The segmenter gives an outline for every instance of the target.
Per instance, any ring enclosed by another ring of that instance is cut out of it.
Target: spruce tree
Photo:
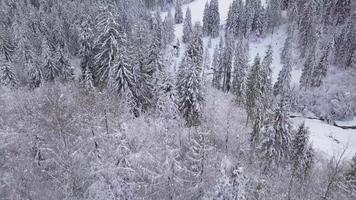
[[[247,121],[255,119],[261,110],[262,90],[261,92],[262,84],[262,79],[263,81],[262,74],[261,63],[259,55],[257,54],[248,76],[247,81],[246,102],[247,117]]]
[[[16,87],[18,85],[18,81],[14,72],[14,70],[12,64],[9,62],[2,62],[0,59],[0,85],[8,86],[12,87]]]
[[[302,70],[302,74],[300,78],[300,87],[306,89],[310,87],[311,87],[312,81],[312,74],[313,76],[316,61],[315,56],[315,44],[314,44],[310,51],[306,60],[304,64],[304,66]]]
[[[90,23],[89,24],[89,19],[84,19],[80,26],[79,45],[80,43],[79,55],[81,59],[81,63],[80,63],[82,74],[82,79],[84,80],[86,79],[88,74],[92,74],[93,69],[92,68],[92,50],[93,46],[92,43],[93,38],[93,34]],[[90,72],[85,71],[90,69]]]
[[[207,1],[205,5],[203,16],[203,36],[209,36],[209,32],[211,29],[211,25],[209,19],[210,9],[209,11],[210,5],[209,7],[209,2]]]
[[[191,16],[191,12],[189,8],[188,8],[186,12],[186,13],[183,26],[183,37],[182,39],[183,43],[189,43],[191,39],[193,30]]]
[[[275,110],[273,116],[269,119],[270,125],[268,122],[264,127],[262,133],[262,139],[261,144],[259,148],[260,152],[260,157],[263,161],[264,171],[266,173],[270,171],[278,170],[278,168],[286,166],[289,161],[291,153],[292,128],[288,116],[287,110],[286,99],[285,98],[281,98],[277,108]]]
[[[74,76],[74,70],[69,61],[68,55],[69,54],[65,52],[65,50],[60,47],[57,47],[58,49],[57,55],[58,59],[56,63],[55,63],[58,67],[60,71],[59,74],[60,79],[63,81],[68,81],[73,80]]]
[[[95,82],[101,86],[105,86],[108,81],[110,72],[114,66],[114,62],[118,61],[116,57],[120,56],[120,48],[123,48],[126,38],[126,33],[122,29],[122,27],[118,24],[117,19],[118,18],[113,12],[111,7],[107,7],[101,9],[99,14],[96,19],[97,25],[97,30],[100,32],[95,41],[94,49],[95,53],[94,58],[94,64],[95,68],[94,72]]]
[[[180,111],[185,119],[188,126],[198,126],[201,122],[201,114],[202,106],[204,99],[202,93],[202,83],[201,78],[203,49],[201,35],[201,28],[195,26],[196,28],[194,32],[193,37],[188,46],[178,72],[177,79],[178,105]]]
[[[233,35],[232,33],[228,33],[225,42],[225,46],[223,54],[221,63],[223,67],[223,91],[228,92],[230,91],[231,87],[232,68],[232,62],[234,50],[235,49],[234,44],[234,40]]]
[[[61,72],[61,70],[57,64],[56,66],[56,56],[55,54],[49,45],[47,39],[44,38],[42,42],[42,53],[41,57],[42,61],[42,69],[43,77],[45,81],[53,81],[58,78]]]
[[[210,4],[209,11],[209,23],[211,27],[211,30],[209,30],[210,36],[213,38],[215,38],[219,36],[220,25],[220,21],[219,6],[218,0],[212,0]]]
[[[222,66],[222,62],[223,58],[222,57],[223,55],[224,45],[222,37],[220,39],[219,45],[216,45],[214,52],[212,66],[214,70],[213,75],[213,87],[218,88],[216,89],[221,89],[222,75],[223,71]]]
[[[236,101],[237,103],[241,105],[245,104],[246,96],[247,79],[248,65],[248,47],[247,49],[248,42],[244,41],[245,40],[240,40],[236,49],[236,51],[234,61],[234,70],[233,87],[233,91],[235,95]]]
[[[176,24],[180,24],[183,23],[183,14],[181,0],[177,0],[175,6],[175,14],[174,19]]]
[[[311,85],[313,87],[320,87],[324,78],[326,77],[329,64],[329,58],[328,60],[330,48],[329,45],[323,52],[319,62],[315,67],[313,71]]]
[[[286,40],[285,40],[283,48],[281,52],[280,59],[281,59],[281,63],[284,64],[288,62],[290,62],[291,57],[290,57],[292,54],[292,47],[293,35],[293,31],[291,26],[289,26],[287,31],[288,31]]]
[[[271,109],[273,98],[272,99],[273,94],[272,77],[272,71],[271,67],[273,59],[273,53],[272,46],[268,44],[267,50],[265,56],[262,61],[261,66],[262,81],[261,85],[262,101],[262,113],[266,113]],[[264,118],[264,115],[261,117]]]
[[[284,62],[282,70],[279,72],[278,76],[277,81],[274,85],[273,90],[273,94],[276,96],[285,96],[289,94],[291,87],[291,75],[292,67],[290,61],[289,61],[285,63]]]
[[[299,127],[292,141],[291,148],[291,175],[288,188],[288,199],[295,195],[292,194],[295,183],[299,184],[299,189],[304,183],[306,178],[309,177],[314,160],[314,154],[312,148],[309,143],[309,132],[303,122]]]
[[[313,42],[317,39],[316,36],[316,31],[317,25],[315,22],[315,18],[314,13],[315,15],[315,8],[314,3],[311,1],[306,4],[307,7],[306,7],[301,15],[299,30],[299,45],[301,52],[301,57],[303,58],[308,53],[308,49]]]
[[[168,12],[168,14],[165,19],[163,23],[163,40],[164,46],[166,46],[173,42],[174,38],[175,38],[174,29],[174,21],[171,12]]]
[[[307,177],[304,176],[308,174],[308,162],[309,164],[311,158],[307,157],[310,152],[309,136],[309,132],[304,123],[299,126],[299,127],[292,141],[291,148],[292,146],[291,152],[291,156],[292,176],[301,180],[302,180]]]
[[[281,1],[279,0],[271,0],[267,2],[266,16],[267,18],[267,27],[268,31],[272,33],[273,35],[275,27],[279,25],[281,17]]]

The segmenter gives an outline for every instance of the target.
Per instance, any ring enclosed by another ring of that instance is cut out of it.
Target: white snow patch
[[[300,124],[304,122],[307,128],[309,127],[310,134],[310,138],[313,145],[314,149],[321,151],[326,157],[338,156],[346,149],[344,157],[347,159],[351,159],[355,155],[356,151],[356,130],[339,128],[325,123],[319,120],[313,119],[307,119],[298,117],[291,120],[297,128]]]

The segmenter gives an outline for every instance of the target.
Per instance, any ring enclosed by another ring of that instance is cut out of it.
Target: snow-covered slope
[[[351,158],[356,152],[356,130],[346,130],[333,126],[329,125],[318,120],[313,120],[301,118],[296,118],[292,120],[294,125],[297,126],[304,121],[306,126],[310,128],[311,138],[314,148],[323,153],[328,157],[340,154],[347,146],[346,157]],[[262,59],[269,45],[272,45],[273,51],[273,59],[272,68],[273,72],[272,79],[274,83],[277,80],[278,74],[282,68],[282,65],[280,61],[280,56],[287,34],[287,25],[282,25],[275,30],[274,34],[268,34],[265,38],[254,40],[250,42],[250,50],[249,55],[250,59],[250,63],[252,63],[255,56],[259,54]],[[186,10],[189,6],[192,12],[192,20],[193,24],[198,21],[202,24],[204,7],[207,0],[196,0],[191,3],[183,6],[184,15]],[[229,7],[233,0],[219,0],[219,7],[221,24],[225,24]],[[292,73],[292,85],[298,85],[301,74],[301,66],[294,65]],[[180,41],[183,34],[183,29],[182,24],[175,25],[175,32],[176,36]],[[212,48],[208,49],[211,57],[212,55],[214,47],[219,43],[219,38],[212,39]],[[181,59],[181,57],[184,52],[184,43],[181,50],[181,56],[176,61],[176,65]],[[204,45],[206,46],[208,42],[208,38],[204,38]],[[166,16],[168,12],[163,12],[162,17]],[[174,16],[174,7],[171,11]],[[220,34],[221,35],[225,34],[222,30]],[[264,5],[266,1],[262,1]]]
[[[314,148],[322,152],[328,157],[334,156],[338,156],[346,149],[344,157],[350,160],[354,154],[355,156],[356,150],[356,130],[339,128],[325,123],[319,120],[315,119],[294,118],[296,119],[292,119],[293,124],[296,126],[304,122],[307,127],[309,127],[310,135],[311,140]]]

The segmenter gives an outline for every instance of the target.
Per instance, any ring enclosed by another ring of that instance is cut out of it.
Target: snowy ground
[[[349,159],[356,153],[356,130],[347,129],[347,130],[332,126],[318,120],[299,118],[292,119],[294,125],[297,126],[303,122],[309,127],[311,134],[311,140],[315,149],[327,157],[336,156],[342,152],[347,147],[345,157]],[[280,61],[280,53],[283,47],[286,38],[287,26],[282,25],[272,34],[267,35],[265,38],[255,40],[250,42],[250,50],[249,55],[250,59],[250,63],[252,63],[254,58],[258,53],[262,59],[267,49],[267,46],[271,44],[273,49],[273,59],[272,68],[273,72],[272,77],[273,82],[277,81],[278,74],[282,68],[282,65]],[[207,0],[196,0],[193,2],[182,7],[184,15],[186,10],[189,6],[192,12],[192,20],[193,24],[199,21],[202,25],[204,7]],[[221,25],[225,24],[229,7],[233,0],[219,0],[219,6]],[[298,86],[301,73],[301,67],[294,64],[292,74],[292,85]],[[183,26],[181,24],[175,26],[175,33],[180,42],[183,34]],[[219,42],[219,38],[211,40],[212,46],[209,50],[210,58],[213,54],[214,48]],[[180,55],[176,60],[176,64],[178,64],[184,52],[184,45],[183,43],[180,51]],[[204,38],[204,46],[208,44],[208,38]],[[168,12],[163,12],[162,17],[166,16]],[[356,116],[353,121],[348,123],[355,124]],[[171,11],[174,16],[174,8]],[[219,35],[223,35],[222,31]]]
[[[347,159],[351,159],[354,154],[355,156],[356,150],[356,130],[339,128],[325,123],[319,120],[315,119],[294,118],[292,121],[295,127],[304,122],[307,127],[309,127],[310,135],[311,140],[314,148],[323,154],[327,157],[338,156],[346,149],[345,156],[343,156]]]

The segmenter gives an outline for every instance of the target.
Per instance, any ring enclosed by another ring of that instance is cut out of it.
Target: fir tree
[[[165,19],[163,23],[163,40],[164,46],[168,45],[168,44],[172,43],[175,37],[174,30],[174,21],[171,12],[168,12],[168,14]]]
[[[262,91],[261,90],[263,77],[262,79],[262,71],[261,66],[260,59],[259,55],[256,55],[255,59],[250,72],[247,79],[246,103],[247,116],[247,120],[248,122],[251,118],[254,122],[254,120],[261,110]]]
[[[307,177],[309,177],[314,160],[313,161],[314,157],[313,151],[310,145],[309,144],[309,133],[303,122],[299,127],[292,141],[291,147],[291,175],[289,183],[288,194],[288,199],[290,199],[292,195],[294,196],[292,193],[293,188],[295,184],[295,183],[299,183],[299,185],[303,185],[304,182]]]
[[[182,39],[183,43],[189,43],[189,42],[191,39],[193,30],[191,16],[191,12],[189,8],[188,8],[186,12],[185,18],[183,26],[183,37]]]
[[[291,129],[291,125],[288,116],[286,103],[284,98],[282,98],[279,103],[279,104],[270,120],[270,125],[268,122],[264,127],[262,134],[262,139],[260,149],[260,156],[263,161],[264,169],[265,174],[270,171],[276,170],[280,167],[286,166],[290,158],[291,152],[292,136]]]
[[[189,142],[189,148],[186,154],[186,159],[185,164],[187,168],[192,174],[194,179],[195,186],[194,199],[198,199],[202,198],[203,194],[203,186],[204,182],[203,178],[205,174],[204,173],[207,167],[207,160],[210,152],[212,152],[213,148],[211,141],[211,133],[208,131],[198,130],[193,133]]]
[[[212,0],[210,4],[209,11],[209,23],[211,27],[211,30],[209,30],[209,35],[213,38],[215,38],[219,36],[220,25],[220,21],[219,6],[218,0]]]
[[[179,109],[186,121],[188,126],[196,126],[200,124],[201,118],[201,114],[202,106],[204,99],[202,93],[202,83],[201,78],[203,49],[201,35],[201,28],[197,25],[194,31],[193,37],[186,51],[178,73],[177,79],[178,101]]]
[[[9,62],[1,62],[1,59],[0,61],[0,67],[1,65],[0,72],[0,85],[15,87],[18,85],[18,81],[14,72],[14,70],[12,64]]]
[[[203,15],[203,35],[205,36],[209,36],[209,30],[211,30],[211,28],[209,18],[209,13],[210,9],[209,11],[210,5],[209,7],[209,2],[207,1],[205,5],[205,7]]]
[[[174,15],[175,22],[176,24],[180,24],[183,23],[183,14],[181,0],[177,0],[175,6],[175,17]]]
[[[96,83],[100,83],[100,85],[106,85],[109,78],[110,72],[115,62],[119,61],[115,58],[120,54],[120,48],[125,48],[124,45],[126,38],[126,34],[121,28],[117,21],[117,18],[111,10],[111,7],[107,7],[102,9],[96,19],[97,23],[97,29],[99,30],[99,34],[96,40],[94,48],[96,52],[94,56],[94,67],[95,65],[94,75]]]
[[[234,48],[234,39],[232,33],[228,33],[225,42],[225,46],[223,54],[221,63],[223,67],[223,91],[228,92],[230,91],[231,85],[232,67],[232,63]]]
[[[285,96],[289,94],[291,87],[291,75],[292,67],[290,61],[284,63],[282,70],[279,72],[277,80],[273,88],[273,94],[276,96],[280,95],[281,96]]]
[[[304,66],[302,70],[302,74],[299,83],[300,81],[300,87],[306,89],[310,87],[311,87],[312,81],[312,74],[314,73],[315,63],[316,62],[315,57],[315,43],[314,46],[309,53],[307,58],[304,64]]]
[[[324,78],[326,77],[329,64],[328,58],[329,56],[330,47],[328,45],[324,51],[322,55],[318,64],[316,65],[314,70],[313,71],[311,85],[313,87],[320,87]]]
[[[308,44],[312,44],[317,38],[316,37],[316,28],[317,24],[315,24],[315,19],[314,15],[315,11],[315,7],[313,2],[308,2],[306,6],[307,6],[304,10],[301,16],[299,30],[299,46],[301,50],[301,55],[302,59],[306,54],[307,56],[308,48],[311,46]]]
[[[248,48],[246,47],[248,44],[246,41],[240,40],[236,49],[236,51],[234,61],[234,70],[233,89],[237,103],[241,105],[245,104],[246,96],[247,79],[248,65],[248,51],[247,53]]]
[[[53,51],[49,45],[47,39],[43,39],[42,44],[42,56],[41,54],[42,62],[42,69],[43,77],[45,81],[53,81],[57,78],[59,77],[61,70],[56,64],[56,57]]]
[[[309,165],[308,163],[311,162],[309,155],[310,151],[309,136],[309,132],[304,123],[299,126],[299,127],[292,141],[291,157],[292,173],[293,178],[297,178],[303,180],[307,176],[310,171],[308,171]]]
[[[81,64],[82,78],[83,80],[87,78],[87,74],[92,74],[93,69],[92,68],[92,45],[93,33],[88,19],[86,19],[81,23],[80,30],[79,42],[80,46],[79,55],[81,59]],[[90,70],[90,72],[86,72],[86,70]]]
[[[268,112],[271,108],[271,105],[273,100],[272,96],[273,91],[272,80],[272,71],[271,67],[273,59],[273,53],[272,46],[268,45],[266,53],[261,65],[262,83],[261,83],[262,103],[263,106],[262,111],[264,113]]]
[[[59,49],[57,53],[58,53],[57,57],[58,57],[56,64],[60,70],[59,75],[62,81],[68,81],[73,80],[74,76],[74,70],[70,63],[66,53],[63,51],[65,50],[60,47],[58,47]]]
[[[216,89],[221,89],[222,73],[223,72],[222,67],[222,60],[224,45],[222,37],[220,39],[219,45],[216,46],[214,50],[213,60],[212,65],[214,71],[213,76],[213,87],[218,88]]]
[[[153,37],[157,45],[157,48],[162,49],[160,48],[164,48],[166,44],[165,45],[165,40],[164,35],[163,35],[165,30],[163,29],[165,28],[161,18],[161,16],[159,12],[156,12],[154,16],[153,15],[152,25]]]
[[[291,61],[292,51],[292,45],[293,35],[293,31],[291,26],[289,26],[287,31],[288,31],[286,40],[285,40],[283,48],[281,52],[280,59],[281,59],[281,63],[284,64]]]
[[[267,28],[269,32],[274,33],[274,28],[279,25],[281,17],[281,1],[279,0],[269,0],[267,4],[266,14],[267,20]]]

